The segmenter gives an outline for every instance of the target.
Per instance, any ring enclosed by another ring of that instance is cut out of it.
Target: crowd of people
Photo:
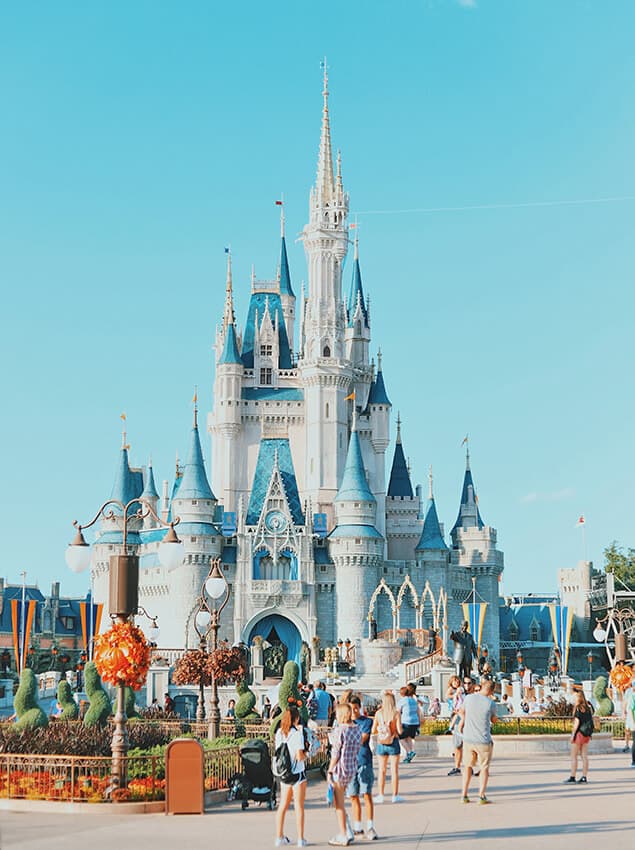
[[[276,816],[276,847],[291,844],[284,831],[286,813],[294,801],[299,846],[306,846],[304,804],[306,792],[306,762],[311,731],[329,726],[329,759],[327,773],[327,800],[335,807],[337,833],[327,843],[336,846],[347,846],[357,839],[375,840],[379,836],[375,827],[375,807],[389,801],[396,805],[405,801],[400,792],[400,764],[412,762],[416,757],[414,742],[425,717],[439,718],[440,700],[417,695],[415,684],[406,685],[397,692],[387,689],[382,693],[381,702],[366,713],[361,695],[348,690],[337,699],[327,691],[324,681],[303,686],[309,717],[307,729],[303,729],[299,707],[291,705],[283,711],[275,742],[276,749],[285,744],[289,747],[294,777],[282,785],[281,801]],[[453,737],[454,764],[448,775],[462,775],[461,799],[464,804],[477,800],[480,805],[489,805],[487,790],[493,751],[492,725],[498,718],[500,706],[511,701],[504,694],[499,701],[495,697],[495,681],[487,675],[476,681],[470,676],[450,678],[445,697],[450,715],[448,731]],[[581,689],[574,693],[571,720],[571,768],[566,783],[587,784],[589,769],[588,749],[594,729],[593,709]],[[624,700],[626,724],[631,733],[632,764],[635,768],[635,678]],[[473,779],[477,779],[475,799],[469,796]],[[390,794],[385,794],[388,776],[390,780]]]

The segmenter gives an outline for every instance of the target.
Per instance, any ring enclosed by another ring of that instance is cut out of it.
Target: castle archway
[[[288,617],[276,612],[272,613],[261,612],[246,625],[243,631],[244,639],[248,646],[252,646],[255,636],[263,638],[263,654],[264,674],[266,678],[281,678],[283,665],[290,660],[294,661],[301,667],[302,662],[301,655],[304,628],[301,630],[298,624]]]

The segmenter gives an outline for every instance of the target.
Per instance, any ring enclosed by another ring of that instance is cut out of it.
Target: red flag
[[[275,203],[275,205],[279,205],[281,206],[283,205],[283,201],[281,200],[276,200]]]
[[[581,515],[577,521],[576,526],[581,526],[585,524],[585,519],[583,515]]]

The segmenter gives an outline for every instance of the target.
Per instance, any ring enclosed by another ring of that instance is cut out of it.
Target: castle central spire
[[[323,203],[331,201],[335,193],[335,186],[328,102],[329,95],[328,84],[328,66],[326,56],[322,62],[323,72],[323,102],[321,134],[318,159],[316,186],[318,195]]]

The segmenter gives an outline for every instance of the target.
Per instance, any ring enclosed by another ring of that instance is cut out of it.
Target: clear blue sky
[[[333,143],[342,149],[345,184],[360,218],[362,274],[372,300],[374,344],[383,346],[385,378],[417,482],[434,466],[438,511],[448,530],[456,517],[463,471],[462,438],[468,431],[482,517],[497,528],[506,559],[505,591],[553,590],[558,567],[572,565],[583,555],[576,517],[586,515],[589,554],[599,566],[603,547],[614,539],[633,546],[633,285],[635,201],[370,215],[362,211],[446,208],[635,196],[633,153],[635,146],[635,5],[631,2],[444,0],[334,4],[166,2],[58,2],[0,6],[0,247],[2,395],[2,575],[15,582],[23,569],[44,588],[58,578],[67,592],[83,592],[87,579],[69,576],[63,557],[73,518],[87,519],[110,492],[120,440],[120,412],[127,411],[132,460],[141,465],[152,452],[158,480],[172,477],[175,451],[186,452],[194,384],[205,412],[211,404],[213,334],[224,304],[224,245],[232,243],[239,317],[246,313],[251,263],[262,278],[274,274],[278,250],[277,196],[285,192],[289,236],[303,228],[316,161],[321,105],[320,56],[329,55]],[[306,273],[302,247],[290,240],[290,264],[297,292]]]

